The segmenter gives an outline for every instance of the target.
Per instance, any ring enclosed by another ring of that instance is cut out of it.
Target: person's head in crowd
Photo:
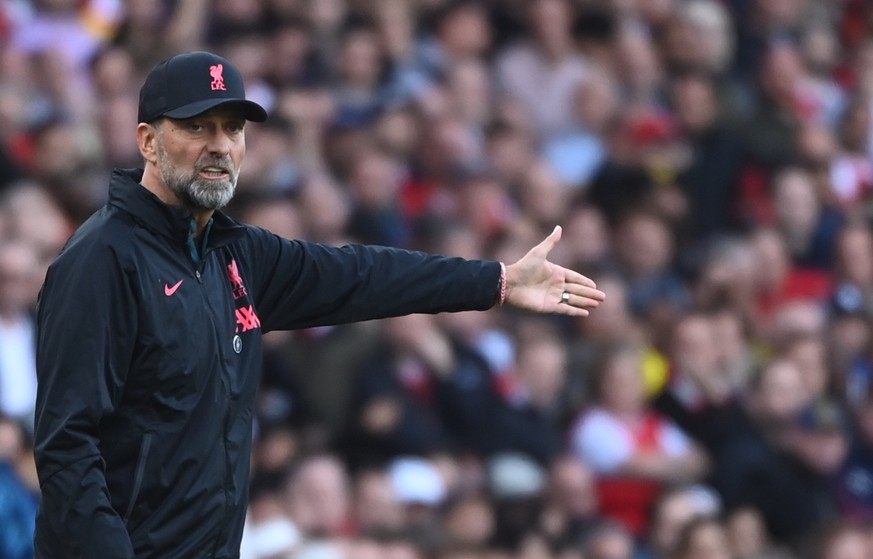
[[[810,25],[804,29],[800,41],[800,48],[806,64],[813,75],[819,76],[824,79],[829,79],[837,65],[841,62],[839,38],[832,27],[821,23]]]
[[[514,219],[519,217],[505,186],[494,174],[472,172],[460,177],[456,188],[458,205],[457,213],[461,220],[469,224],[476,236],[484,242],[488,243],[498,238],[508,230],[509,226]]]
[[[734,45],[733,23],[730,12],[724,5],[714,0],[693,0],[679,5],[666,25],[663,37],[662,50],[668,68],[674,71],[700,71],[719,76],[724,73],[733,59]]]
[[[493,537],[496,522],[492,505],[483,495],[473,493],[452,499],[447,503],[442,514],[442,523],[445,533],[445,537],[452,546],[461,546],[472,549],[481,549],[486,547]]]
[[[241,549],[242,556],[254,559],[268,559],[293,553],[301,543],[301,534],[289,517],[282,504],[280,496],[270,491],[260,491],[255,487],[250,496],[249,513],[246,522]]]
[[[769,46],[763,55],[758,74],[760,91],[768,102],[792,115],[797,116],[794,112],[797,108],[795,104],[799,88],[806,76],[807,71],[800,53],[796,45],[787,41],[779,41]]]
[[[697,518],[703,516],[709,517],[719,513],[719,504],[712,491],[702,486],[680,486],[665,490],[652,505],[651,522],[647,540],[650,550],[656,559],[668,559],[672,557],[682,533],[687,525]]]
[[[95,94],[101,99],[110,99],[117,96],[128,95],[135,92],[132,85],[138,82],[134,77],[136,70],[134,60],[128,50],[118,46],[109,46],[98,52],[93,58],[90,65],[92,83]],[[123,125],[119,128],[127,129]]]
[[[278,87],[284,87],[292,84],[303,83],[308,73],[312,72],[311,64],[313,48],[313,41],[309,24],[303,19],[299,17],[291,17],[276,23],[276,26],[269,35],[269,50],[271,54],[264,62],[263,70],[268,81]]]
[[[765,32],[786,31],[793,29],[801,24],[805,15],[806,3],[801,0],[753,0],[751,4],[752,16]]]
[[[429,116],[419,122],[420,136],[416,144],[414,159],[417,169],[421,174],[437,184],[450,184],[459,177],[486,167],[483,162],[486,158],[482,141],[477,131],[470,127],[458,116],[448,111],[444,111],[437,115]]]
[[[593,528],[585,538],[582,546],[583,550],[583,556],[587,559],[630,559],[634,558],[635,545],[633,535],[623,526],[617,522],[604,521],[599,525]]]
[[[844,383],[845,393],[850,403],[856,403],[861,395],[856,393],[851,381],[852,373],[869,352],[873,341],[873,329],[870,322],[871,315],[870,302],[861,290],[852,284],[844,283],[836,286],[829,305],[830,309],[827,330],[826,344],[833,377],[837,384]]]
[[[831,179],[832,171],[832,160],[837,156],[839,147],[835,130],[825,123],[812,120],[801,122],[795,134],[797,158],[801,166],[816,178],[823,175]],[[834,192],[832,196],[843,197],[842,192]],[[832,189],[837,190],[836,184],[824,190]]]
[[[654,213],[641,209],[628,211],[621,219],[614,232],[616,258],[624,271],[632,281],[654,277],[667,271],[673,258],[674,244],[673,236],[666,222]]]
[[[852,411],[855,422],[859,439],[859,444],[866,446],[873,446],[873,387],[867,386],[863,393],[850,400],[853,405]]]
[[[486,154],[488,161],[488,166],[503,183],[511,185],[520,182],[524,174],[534,160],[535,154],[533,139],[529,129],[497,120],[486,128]]]
[[[549,59],[560,59],[568,55],[574,46],[571,33],[574,16],[574,4],[568,0],[530,0],[527,4],[527,11],[525,20],[529,26],[530,36]]]
[[[734,388],[743,388],[747,385],[748,379],[757,363],[757,359],[752,350],[750,326],[738,310],[728,307],[722,307],[713,311],[710,315],[715,340],[717,340],[716,349],[718,364],[728,377]]]
[[[256,193],[248,197],[243,197],[238,206],[236,213],[243,222],[266,229],[282,237],[289,239],[298,239],[303,237],[304,231],[304,222],[299,205],[296,201],[288,197],[275,194],[260,194]]]
[[[40,270],[38,256],[30,244],[22,240],[14,240],[0,239],[0,319],[10,323],[14,323],[22,319],[35,309],[36,301],[36,291],[42,278],[37,276]]]
[[[476,58],[467,58],[454,63],[446,72],[446,91],[448,96],[449,110],[458,116],[464,122],[479,129],[486,125],[491,116],[493,93],[491,89],[489,69],[485,62]]]
[[[563,221],[564,227],[561,244],[555,247],[554,253],[556,259],[570,264],[573,268],[590,273],[606,265],[610,255],[612,246],[612,241],[606,217],[599,209],[592,205],[583,203],[574,205],[569,208]]]
[[[676,78],[672,83],[670,90],[671,104],[678,124],[686,134],[694,137],[703,135],[713,127],[719,118],[719,102],[714,79],[702,73],[687,73]]]
[[[600,365],[597,370],[595,396],[597,403],[619,417],[638,418],[644,413],[647,405],[647,394],[643,369],[643,356],[639,347],[635,344],[625,342],[612,345],[605,349]]]
[[[68,120],[53,120],[40,127],[33,135],[34,155],[30,169],[33,177],[48,189],[63,208],[76,222],[83,222],[105,199],[104,187],[101,183],[102,177],[102,148],[97,130],[91,126]]]
[[[836,474],[842,466],[849,450],[850,442],[850,427],[848,415],[841,405],[836,400],[820,398],[813,401],[802,410],[796,421],[788,442],[790,450],[808,467],[818,475],[831,477]]]
[[[373,536],[385,536],[393,534],[399,534],[405,526],[405,520],[403,507],[396,493],[391,479],[385,470],[373,468],[363,470],[357,473],[354,479],[353,502],[353,516],[357,529],[361,534]]]
[[[0,462],[4,462],[8,464],[15,464],[18,460],[21,454],[27,450],[28,446],[28,438],[22,425],[19,421],[0,413]]]
[[[819,222],[821,210],[821,203],[812,177],[804,170],[794,167],[790,167],[781,170],[773,178],[772,187],[777,226],[786,240],[790,252],[796,257],[802,257],[808,252]]]
[[[435,27],[434,34],[449,65],[470,58],[483,58],[492,44],[492,29],[488,21],[488,13],[480,2],[466,0],[450,0],[441,8],[435,16]]]
[[[838,280],[854,285],[861,290],[865,297],[870,297],[873,292],[873,230],[864,222],[854,221],[846,224],[839,233],[836,242],[836,254],[834,270]]]
[[[544,160],[536,160],[524,173],[522,182],[518,185],[517,194],[518,206],[521,213],[520,218],[529,220],[536,229],[549,232],[555,223],[560,223],[564,221],[570,191],[557,174]]]
[[[5,190],[0,198],[0,221],[3,225],[3,234],[9,238],[18,239],[29,244],[39,259],[41,267],[39,279],[45,274],[43,269],[62,247],[70,233],[71,222],[44,186],[37,182],[25,181],[13,184]]]
[[[709,309],[725,306],[747,315],[754,302],[755,294],[755,254],[751,243],[748,239],[737,236],[724,236],[707,243],[698,272],[692,287],[695,304],[702,309]]]
[[[617,274],[604,274],[597,276],[596,283],[611,295],[598,307],[598,313],[593,313],[587,321],[578,323],[582,335],[581,342],[588,341],[599,346],[605,346],[624,341],[638,341],[641,336],[640,328],[632,315],[627,284]]]
[[[22,422],[0,413],[0,463],[6,463],[14,469],[18,478],[24,485],[26,489],[34,494],[38,494],[40,487],[34,459],[32,433]]]
[[[374,141],[395,157],[408,160],[414,157],[415,149],[421,135],[419,127],[420,117],[416,112],[407,107],[396,107],[382,112],[373,124],[372,131]]]
[[[718,519],[702,517],[693,520],[687,524],[681,532],[678,539],[674,555],[675,559],[732,559],[736,557],[732,551],[728,533],[724,525]]]
[[[669,356],[675,371],[675,383],[688,383],[696,389],[698,402],[689,402],[691,407],[705,403],[722,404],[732,396],[735,388],[732,384],[732,379],[727,376],[727,370],[721,366],[718,349],[720,342],[717,338],[711,315],[700,313],[689,313],[680,317],[676,323],[672,332]]]
[[[215,0],[211,15],[212,22],[216,35],[233,37],[258,31],[263,26],[265,14],[265,3],[261,1],[227,0]]]
[[[579,458],[572,455],[562,455],[553,460],[549,467],[548,496],[549,507],[555,511],[565,523],[594,520],[598,513],[598,500],[595,482],[595,473]]]
[[[866,98],[861,97],[853,100],[846,108],[843,113],[837,129],[841,148],[849,153],[864,156],[868,155],[870,148],[870,131],[873,124],[873,116],[871,116],[871,106]],[[869,176],[861,178],[869,180]]]
[[[348,6],[349,3],[342,0],[304,0],[304,12],[310,24],[318,35],[327,36],[331,33],[335,33],[343,23],[349,13]]]
[[[300,431],[280,420],[258,421],[258,437],[254,445],[252,455],[252,468],[256,473],[272,478],[281,476],[295,460],[301,452],[301,436]],[[262,390],[259,400],[260,408],[268,407],[260,402],[265,402],[270,391]],[[276,390],[274,398],[281,398],[287,402],[287,397]],[[285,338],[277,338],[281,341]]]
[[[784,239],[776,229],[768,227],[759,227],[754,229],[750,237],[750,245],[752,249],[753,263],[752,268],[755,272],[754,285],[758,293],[772,293],[781,288],[786,277],[791,269],[791,263],[787,245]]]
[[[359,208],[376,211],[395,206],[402,179],[402,170],[397,160],[381,149],[368,149],[359,153],[352,163],[349,184],[349,189],[354,201]]]
[[[444,502],[448,495],[446,482],[435,465],[427,459],[418,457],[404,456],[392,461],[388,466],[387,473],[389,483],[398,501],[403,508],[407,522],[415,524],[429,524],[434,522],[437,510]]]
[[[750,380],[748,403],[751,411],[761,425],[766,429],[771,429],[780,432],[794,425],[801,412],[809,402],[806,389],[803,384],[802,376],[795,364],[785,359],[777,359],[765,364]]]
[[[33,136],[34,146],[34,154],[31,170],[35,178],[55,184],[63,184],[84,167],[93,165],[99,160],[102,150],[99,139],[89,127],[77,124],[73,120],[55,119],[36,130]]]
[[[376,3],[374,10],[374,16],[382,44],[388,57],[395,63],[403,63],[415,56],[416,42],[416,14],[413,6],[403,0],[389,0]]]
[[[350,508],[350,492],[349,481],[344,465],[337,457],[327,454],[309,456],[301,460],[290,474],[285,487],[285,500],[290,516],[296,525],[306,537],[332,538],[341,536],[348,527]]]
[[[858,90],[860,94],[869,96],[873,91],[873,40],[866,38],[858,47],[854,53],[852,61],[851,67],[856,76],[858,86]]]
[[[607,67],[594,67],[578,87],[574,96],[574,116],[579,127],[592,134],[603,137],[607,131],[607,127],[615,122],[615,117],[620,107],[617,81],[612,71]]]
[[[764,558],[774,548],[769,536],[763,516],[759,510],[751,506],[735,508],[726,515],[725,523],[736,557],[740,559]]]
[[[764,333],[760,337],[761,341],[767,344],[769,348],[778,349],[783,348],[796,338],[809,337],[823,337],[826,331],[827,314],[824,301],[802,300],[793,300],[780,305],[774,313]]]
[[[485,470],[487,494],[494,504],[495,518],[495,529],[492,545],[503,550],[516,550],[535,526],[543,508],[547,481],[546,473],[540,465],[525,454],[514,452],[505,452],[494,455],[487,461]]]
[[[621,78],[625,109],[648,112],[654,110],[663,80],[664,75],[655,45],[650,37],[639,29],[630,28],[623,31],[619,37],[617,47],[617,75]]]
[[[340,37],[340,45],[336,66],[338,85],[360,91],[373,91],[386,77],[388,61],[383,50],[375,24],[369,19],[352,18],[345,24]]]
[[[790,337],[779,347],[779,355],[792,362],[800,372],[805,390],[811,400],[816,400],[827,395],[833,384],[827,359],[827,349],[824,338],[820,335],[806,334],[801,333]]]
[[[676,12],[681,3],[679,0],[652,0],[647,2],[636,2],[634,7],[637,15],[645,25],[656,33],[660,32],[672,14]]]
[[[123,167],[132,168],[136,166],[143,160],[139,151],[135,135],[130,134],[126,123],[136,122],[137,108],[137,101],[134,95],[120,94],[107,98],[101,102],[101,109],[97,118],[97,125],[103,147],[103,156],[107,165],[114,167]]]
[[[524,391],[528,394],[531,403],[534,407],[547,413],[555,412],[565,387],[567,372],[567,351],[557,330],[544,322],[537,326],[534,334],[529,335],[520,340],[516,352],[516,373]]]
[[[868,535],[862,527],[849,524],[836,523],[838,524],[824,528],[817,546],[818,553],[816,556],[822,559],[868,559],[871,555],[871,543]]]
[[[344,244],[345,233],[351,209],[349,200],[331,174],[322,172],[308,174],[301,184],[298,198],[306,232],[306,237],[314,241],[337,244]]]

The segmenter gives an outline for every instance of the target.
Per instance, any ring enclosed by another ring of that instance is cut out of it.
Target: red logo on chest
[[[253,305],[246,305],[235,308],[236,324],[236,332],[240,333],[259,328],[261,324]],[[227,266],[228,275],[231,285],[234,300],[236,301],[247,295],[247,291],[234,258]]]
[[[234,300],[237,300],[246,295],[247,293],[243,280],[239,272],[237,264],[234,259],[227,266],[228,274],[231,284]]]

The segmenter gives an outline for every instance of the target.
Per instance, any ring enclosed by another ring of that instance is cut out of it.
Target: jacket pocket
[[[143,437],[135,471],[133,483],[127,508],[123,517],[123,522],[127,523],[135,505],[141,489],[144,476],[151,443],[152,433],[146,433]]]

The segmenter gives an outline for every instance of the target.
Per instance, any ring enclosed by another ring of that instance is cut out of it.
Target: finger
[[[568,269],[564,268],[565,282],[569,284],[577,284],[593,288],[597,288],[595,282],[591,279],[575,271]]]
[[[601,301],[605,300],[606,294],[602,291],[595,288],[582,285],[572,284],[566,284],[564,290],[575,296]]]
[[[570,304],[561,303],[557,305],[557,306],[554,312],[558,314],[575,317],[586,317],[590,315],[590,311],[588,309],[569,305]]]
[[[562,230],[561,226],[556,226],[550,235],[544,239],[541,243],[534,247],[533,251],[540,253],[544,256],[547,256],[550,251],[554,248],[561,238],[562,234]]]
[[[560,305],[578,308],[582,308],[586,309],[591,308],[595,308],[600,305],[601,301],[600,299],[570,294],[569,298],[565,302],[562,298]]]

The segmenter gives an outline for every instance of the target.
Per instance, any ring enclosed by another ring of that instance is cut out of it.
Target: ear
[[[157,136],[158,132],[154,125],[146,123],[139,123],[137,127],[137,143],[140,152],[145,161],[155,165],[157,157],[157,147],[156,143],[158,140]]]

